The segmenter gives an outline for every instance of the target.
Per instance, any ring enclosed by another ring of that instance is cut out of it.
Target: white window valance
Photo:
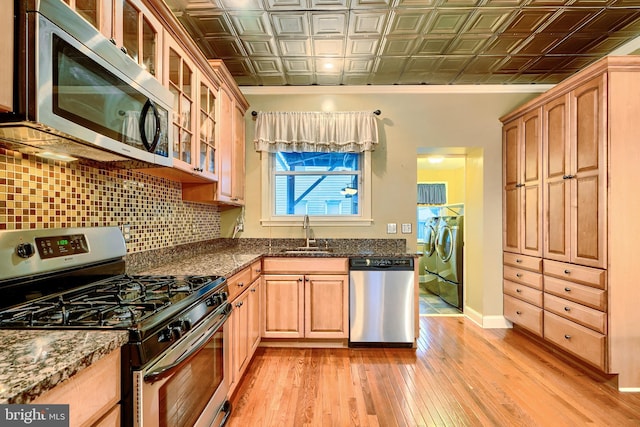
[[[254,145],[256,150],[274,153],[279,151],[290,152],[354,152],[373,151],[378,142],[377,122],[373,112],[258,112],[256,118]]]

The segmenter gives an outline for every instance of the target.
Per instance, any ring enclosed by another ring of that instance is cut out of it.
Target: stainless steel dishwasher
[[[349,347],[372,347],[379,346],[412,347],[415,339],[415,292],[414,259],[407,257],[391,257],[387,258],[365,257],[354,257],[349,260],[350,269],[349,276],[349,294],[350,304],[349,314],[350,320]]]

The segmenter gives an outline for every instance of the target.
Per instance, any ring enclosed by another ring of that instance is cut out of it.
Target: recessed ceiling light
[[[328,62],[324,64],[324,68],[327,69],[332,69],[334,68],[334,64],[330,62]]]

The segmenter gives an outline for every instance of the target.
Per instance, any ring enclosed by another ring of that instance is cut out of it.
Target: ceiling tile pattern
[[[640,0],[164,0],[208,58],[224,60],[239,85],[302,85],[495,84],[556,83],[640,35]]]

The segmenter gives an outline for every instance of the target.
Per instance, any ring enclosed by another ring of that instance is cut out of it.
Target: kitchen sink
[[[325,248],[314,246],[305,246],[303,247],[298,247],[294,248],[284,249],[281,252],[289,254],[328,254],[332,252],[332,248]]]

